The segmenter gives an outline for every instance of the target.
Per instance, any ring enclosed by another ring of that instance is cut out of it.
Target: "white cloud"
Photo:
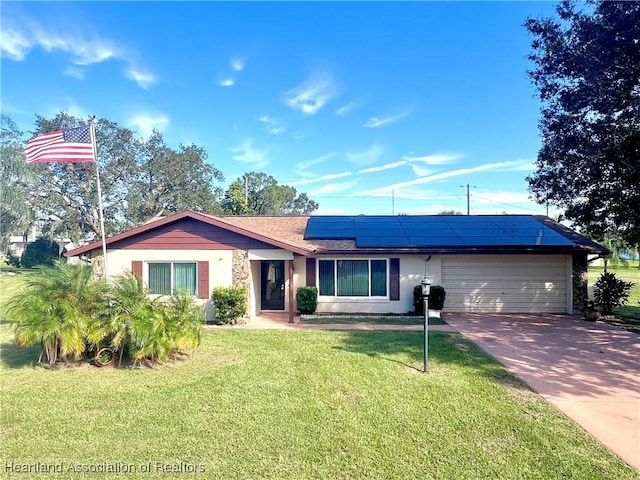
[[[239,72],[243,70],[245,66],[245,60],[239,57],[235,57],[230,60],[230,64],[234,71],[235,71]]]
[[[280,122],[265,114],[255,119],[265,124],[265,128],[270,134],[277,135],[283,133],[285,130],[285,128]]]
[[[374,163],[386,152],[383,146],[377,143],[375,143],[368,149],[362,152],[352,153],[347,153],[345,154],[348,160],[353,163],[357,165],[369,165]]]
[[[332,194],[342,192],[349,189],[353,187],[356,183],[355,181],[351,182],[338,183],[326,185],[310,192],[308,192],[308,196],[313,197],[313,196],[322,195]]]
[[[402,189],[408,187],[432,182],[458,176],[467,175],[473,173],[490,170],[513,171],[520,169],[525,161],[521,160],[508,161],[484,164],[473,167],[448,171],[424,177],[421,177],[410,181],[402,182],[387,186],[358,193],[357,195],[370,195],[374,196],[381,195],[390,195],[392,191]]]
[[[65,69],[64,73],[69,76],[73,77],[77,79],[82,80],[85,78],[85,71],[83,68],[79,68],[74,66],[70,66]]]
[[[153,74],[146,72],[141,71],[130,66],[126,72],[127,78],[134,80],[140,87],[146,90],[153,84],[157,83],[157,79]]]
[[[345,116],[349,113],[355,109],[359,107],[359,103],[355,101],[353,101],[337,109],[335,113],[338,116]]]
[[[326,162],[326,161],[339,155],[340,154],[336,152],[332,152],[313,159],[307,161],[301,162],[295,165],[295,168],[300,170],[305,169],[318,164]]]
[[[382,126],[388,125],[396,122],[404,118],[410,114],[410,109],[407,108],[401,111],[379,117],[373,117],[368,120],[364,125],[365,127],[372,128],[376,128]]]
[[[403,156],[402,160],[383,165],[367,168],[359,171],[358,173],[370,173],[387,170],[404,166],[410,166],[413,170],[414,174],[418,177],[426,176],[435,173],[433,169],[424,168],[422,165],[443,165],[464,157],[464,154],[454,153],[440,153],[419,157]]]
[[[24,33],[16,29],[10,24],[5,24],[3,27],[2,35],[0,43],[0,51],[3,57],[9,58],[15,61],[22,61],[34,44],[33,42],[26,38]]]
[[[155,114],[143,113],[129,118],[128,123],[134,129],[143,137],[149,137],[155,129],[162,132],[170,123],[169,117],[162,113]]]
[[[230,151],[236,153],[232,158],[237,161],[244,164],[251,164],[258,168],[264,167],[270,163],[266,151],[255,148],[250,140],[247,140],[240,145],[239,145],[230,149]]]
[[[308,115],[315,115],[334,95],[334,88],[330,79],[324,76],[312,76],[298,86],[291,89],[285,93],[284,101],[286,105],[293,109],[298,110]]]
[[[314,178],[307,179],[291,182],[287,182],[289,185],[296,186],[309,184],[314,183],[346,177],[351,175],[350,171],[334,174],[329,174],[322,176]]]
[[[219,85],[225,87],[229,87],[234,85],[235,83],[235,79],[231,77],[226,77],[228,78],[224,78],[219,81]]]
[[[417,162],[422,163],[428,165],[441,165],[448,164],[465,156],[460,153],[437,153],[439,154],[428,155],[419,157],[403,156],[403,160],[405,160],[408,162]]]
[[[365,173],[372,173],[391,169],[406,165],[409,162],[405,161],[399,161],[387,164],[368,168],[360,170],[358,173],[364,174]]]
[[[44,27],[31,19],[20,19],[19,23],[13,19],[3,19],[2,41],[0,43],[0,51],[2,55],[15,61],[23,61],[31,50],[37,46],[48,52],[59,52],[66,53],[72,65],[85,67],[111,60],[119,60],[127,64],[125,71],[126,77],[136,81],[143,89],[157,82],[155,76],[148,72],[143,72],[138,68],[134,67],[130,53],[126,50],[117,46],[111,41],[97,36],[89,37],[80,33],[56,31]],[[79,79],[84,78],[85,69],[79,69],[72,66],[65,69],[64,73]]]

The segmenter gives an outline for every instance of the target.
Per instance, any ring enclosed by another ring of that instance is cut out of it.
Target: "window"
[[[168,263],[149,263],[148,266],[149,279],[148,283],[149,287],[149,293],[166,295],[173,294],[181,290],[186,292],[192,295],[196,295],[197,275],[196,262],[185,263],[187,262],[170,262]]]
[[[319,296],[368,297],[386,297],[388,286],[388,273],[387,260],[382,259],[378,260],[318,260],[318,276]]]

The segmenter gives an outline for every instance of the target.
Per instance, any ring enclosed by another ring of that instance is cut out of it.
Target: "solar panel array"
[[[317,239],[348,239],[355,240],[357,247],[470,247],[495,246],[572,246],[573,242],[531,216],[525,215],[490,215],[466,216],[436,215],[438,216],[311,216],[308,223],[305,238],[310,240]]]

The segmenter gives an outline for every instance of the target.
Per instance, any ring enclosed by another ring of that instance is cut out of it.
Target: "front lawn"
[[[15,347],[7,323],[0,324],[1,355],[0,364],[2,406],[0,416],[2,478],[158,478],[165,474],[172,478],[269,479],[450,479],[511,478],[636,479],[640,476],[551,405],[533,393],[458,334],[435,332],[430,333],[430,375],[418,373],[422,360],[421,332],[385,332],[296,330],[278,331],[208,329],[200,349],[189,361],[154,369],[99,369],[87,366],[55,370],[34,366],[38,347],[24,350]],[[16,472],[16,468],[31,468],[28,474]],[[42,472],[48,466],[63,473]]]

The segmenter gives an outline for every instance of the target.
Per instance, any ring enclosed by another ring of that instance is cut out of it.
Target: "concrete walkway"
[[[604,324],[586,322],[581,317],[562,315],[449,314],[444,318],[451,326],[499,361],[536,391],[577,423],[635,469],[640,470],[640,335]]]
[[[490,314],[446,314],[445,319],[450,325],[431,325],[430,331],[458,331],[500,362],[542,396],[581,426],[629,465],[640,471],[640,336],[606,324],[585,322],[581,317],[564,315]],[[260,317],[254,318],[243,328],[257,329],[391,330],[422,331],[422,325],[323,324],[300,323],[299,317],[294,317],[294,323],[288,323],[288,316],[277,313],[263,313]]]

